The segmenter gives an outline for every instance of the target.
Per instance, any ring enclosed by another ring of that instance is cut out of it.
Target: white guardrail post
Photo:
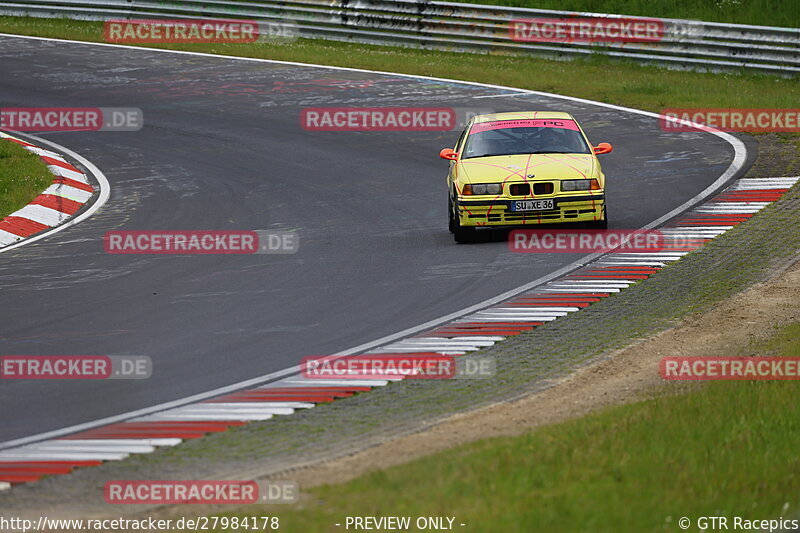
[[[433,1],[405,0],[287,0],[264,1],[222,0],[25,0],[16,2],[0,1],[0,15],[101,20],[116,18],[224,18],[255,19],[264,23],[289,22],[295,26],[300,37],[359,42],[373,44],[409,46],[458,51],[502,53],[526,53],[555,58],[571,58],[599,54],[646,63],[656,63],[673,67],[706,70],[746,70],[793,76],[800,73],[800,29],[718,23],[673,19],[654,19],[660,26],[659,39],[643,42],[533,42],[516,38],[512,32],[512,21],[522,19],[598,19],[621,21],[638,17],[608,14],[585,13]]]

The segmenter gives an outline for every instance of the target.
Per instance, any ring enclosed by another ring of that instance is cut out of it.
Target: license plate
[[[532,200],[510,201],[510,211],[535,211],[550,210],[554,209],[554,200],[550,199],[548,200]]]

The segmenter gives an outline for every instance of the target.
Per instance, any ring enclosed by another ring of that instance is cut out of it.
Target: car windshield
[[[572,153],[587,154],[591,152],[574,120],[545,120],[533,119],[525,120],[496,121],[474,124],[470,131],[463,152],[462,159],[517,154],[545,154]]]

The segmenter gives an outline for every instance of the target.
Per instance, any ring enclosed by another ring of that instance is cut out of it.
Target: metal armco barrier
[[[498,53],[525,53],[554,58],[572,58],[598,54],[645,63],[655,63],[673,67],[716,71],[741,69],[793,76],[800,72],[800,29],[716,23],[673,19],[656,19],[664,30],[658,41],[648,42],[521,42],[512,38],[510,27],[515,19],[560,19],[582,17],[609,20],[634,18],[629,16],[504,7],[473,4],[408,0],[294,0],[267,2],[219,0],[152,1],[140,0],[26,0],[22,2],[0,2],[0,14],[7,15],[95,20],[134,18],[212,18],[255,19],[265,23],[295,22],[300,37],[337,40],[374,44],[408,46],[443,50]]]

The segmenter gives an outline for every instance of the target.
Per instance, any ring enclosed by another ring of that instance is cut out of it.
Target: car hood
[[[486,183],[508,181],[521,181],[527,179],[539,180],[576,179],[597,177],[597,169],[596,159],[593,154],[520,154],[516,155],[495,156],[467,159],[459,162],[459,179],[465,183]]]

